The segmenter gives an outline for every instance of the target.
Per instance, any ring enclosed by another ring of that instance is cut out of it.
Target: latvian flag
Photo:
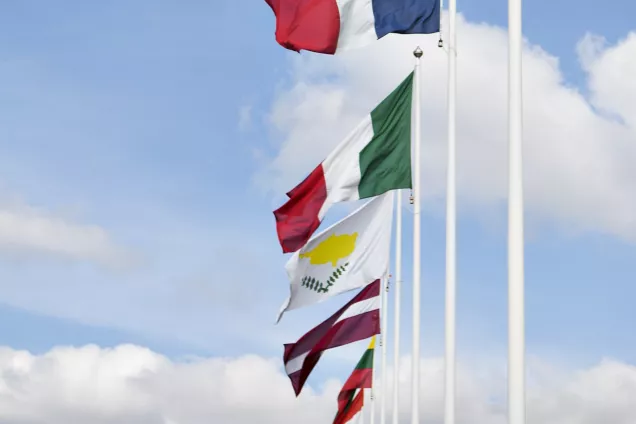
[[[377,280],[367,286],[347,304],[328,319],[300,338],[295,344],[284,344],[284,362],[286,372],[290,379],[296,395],[299,395],[309,375],[316,365],[325,350],[341,346],[366,339],[380,333],[380,280]]]
[[[350,49],[365,46],[391,33],[404,34],[430,34],[439,32],[440,24],[440,0],[266,0],[276,16],[276,40],[281,46],[294,51],[306,50],[326,54],[335,54]]]
[[[344,424],[350,421],[361,413],[364,401],[364,389],[368,389],[372,388],[373,378],[373,365],[375,341],[375,335],[371,341],[369,346],[356,366],[353,372],[345,383],[338,396],[338,411],[333,424]]]

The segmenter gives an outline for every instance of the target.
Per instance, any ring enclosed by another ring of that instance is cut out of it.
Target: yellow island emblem
[[[345,234],[339,235],[333,234],[320,243],[315,248],[310,251],[300,254],[300,258],[309,258],[311,265],[321,265],[329,263],[335,268],[339,260],[347,257],[353,253],[358,234],[357,232],[350,234]]]

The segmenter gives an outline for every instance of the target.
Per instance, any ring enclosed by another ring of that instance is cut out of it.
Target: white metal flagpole
[[[393,391],[392,414],[392,424],[399,424],[399,377],[400,345],[400,334],[401,294],[402,274],[401,270],[402,264],[402,194],[401,190],[397,190],[396,197],[396,231],[395,254],[394,302],[394,346],[393,369]]]
[[[366,396],[366,390],[364,389],[360,389],[363,390],[363,405],[360,411],[359,416],[357,420],[356,424],[364,424],[365,420],[364,419],[364,414],[367,408],[366,407],[366,399],[365,394]]]
[[[380,397],[380,424],[385,424],[385,416],[387,392],[386,388],[387,384],[387,375],[386,371],[387,363],[387,349],[388,331],[387,327],[388,305],[389,279],[385,278],[383,282],[381,298],[382,303],[381,316],[381,333],[380,337],[381,347],[381,353],[382,357],[381,362],[381,381],[378,392]]]
[[[415,120],[414,125],[413,151],[414,155],[413,162],[413,196],[414,200],[413,211],[414,216],[413,231],[413,305],[412,368],[411,372],[412,376],[411,419],[411,424],[419,424],[419,393],[420,337],[420,229],[420,212],[421,208],[420,187],[420,145],[421,141],[420,128],[420,60],[423,54],[422,50],[418,46],[413,53],[416,59],[415,63],[413,89],[414,96],[413,111]]]
[[[373,359],[372,374],[372,380],[371,389],[369,390],[370,396],[370,405],[369,409],[370,419],[370,424],[375,424],[376,396],[376,368],[377,356],[374,351]],[[380,295],[383,296],[382,290]],[[380,312],[383,313],[383,311]]]
[[[369,410],[370,418],[370,424],[374,424],[375,422],[375,405],[374,388],[373,386],[370,390],[370,406]],[[374,381],[375,384],[375,377],[371,377]]]
[[[449,0],[448,6],[449,24],[448,75],[448,144],[447,189],[446,240],[446,280],[445,311],[445,401],[444,424],[455,424],[455,398],[456,394],[455,385],[456,355],[456,72],[456,0]]]
[[[522,126],[522,0],[509,0],[509,100],[509,194],[508,223],[508,277],[509,281],[508,298],[509,342],[508,385],[508,424],[525,424],[525,372],[524,297],[524,239],[523,216]]]

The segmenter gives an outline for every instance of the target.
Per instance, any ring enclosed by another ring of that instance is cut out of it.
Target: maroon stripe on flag
[[[296,357],[311,351],[314,346],[327,334],[334,324],[344,313],[348,308],[357,303],[380,295],[380,280],[376,280],[365,287],[353,298],[345,305],[325,321],[314,328],[300,338],[296,343],[284,345],[284,362],[286,363]]]
[[[302,369],[298,371],[288,375],[289,378],[291,382],[293,388],[297,397],[300,392],[300,383],[301,373]]]
[[[380,321],[379,308],[341,321],[335,324],[327,333],[312,349],[305,359],[296,383],[292,382],[296,395],[298,396],[310,374],[316,365],[325,350],[338,347],[358,341],[366,339],[380,333]]]
[[[295,252],[304,246],[321,223],[319,213],[327,198],[327,190],[322,165],[319,165],[297,186],[288,193],[289,200],[282,206],[274,212],[278,237],[284,253]]]
[[[294,51],[306,50],[326,54],[335,54],[340,30],[340,15],[336,0],[266,0],[276,16],[276,40],[281,46]]]
[[[342,346],[347,344],[366,339],[376,334],[379,334],[380,326],[380,312],[378,308],[343,320],[335,324],[332,328],[320,342],[316,344],[312,351],[324,350]]]

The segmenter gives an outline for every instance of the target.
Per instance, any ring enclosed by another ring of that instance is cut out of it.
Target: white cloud
[[[636,169],[632,165],[636,159],[636,108],[632,100],[636,97],[636,34],[631,34],[624,40],[609,48],[601,37],[588,35],[577,46],[581,62],[588,76],[590,100],[563,80],[558,58],[527,42],[524,48],[524,132],[526,209],[533,220],[554,223],[569,231],[596,231],[636,240]],[[436,44],[436,37],[417,37],[391,36],[369,47],[338,57],[304,56],[294,62],[293,85],[279,95],[272,107],[270,121],[283,138],[275,156],[255,177],[256,183],[278,194],[285,193],[322,159],[371,108],[393,89],[412,68],[412,50],[418,43],[424,47],[422,96],[423,160],[423,188],[428,208],[445,196],[447,55]],[[503,28],[467,22],[460,16],[458,24],[458,188],[463,212],[500,206],[507,198],[507,33]]]
[[[589,73],[589,82],[593,104],[603,110],[621,117],[632,130],[636,127],[636,106],[633,100],[636,95],[636,82],[633,77],[636,73],[636,33],[631,33],[615,46],[608,47],[605,39],[599,36],[588,35],[579,43],[578,48],[582,58],[582,62]],[[612,139],[606,142],[611,143]]]
[[[0,349],[0,420],[4,423],[52,424],[69,422],[149,424],[246,423],[281,424],[302,422],[308,424],[330,422],[335,410],[337,393],[345,376],[326,382],[317,392],[308,387],[298,399],[294,398],[288,378],[282,373],[280,359],[266,359],[252,354],[236,358],[212,358],[176,362],[139,346],[125,345],[112,349],[102,349],[92,345],[80,348],[58,347],[43,355],[37,355],[5,348]],[[636,421],[636,410],[632,405],[636,392],[636,368],[619,362],[605,360],[592,368],[571,372],[547,373],[532,384],[528,391],[528,420],[542,424],[596,424],[603,422],[630,424]],[[467,367],[460,366],[458,370],[458,423],[489,424],[506,423],[505,405],[492,399],[504,399],[505,382],[496,371],[485,372],[481,366]],[[422,422],[441,423],[442,405],[443,361],[434,358],[422,360],[422,385],[421,400]],[[402,388],[401,416],[408,423],[409,359],[404,357],[400,380]]]
[[[116,245],[111,239],[107,231],[98,226],[78,224],[36,208],[17,203],[2,203],[0,207],[0,254],[16,256],[47,255],[69,260],[94,262],[107,267],[118,268],[133,265],[137,259],[132,253]]]

